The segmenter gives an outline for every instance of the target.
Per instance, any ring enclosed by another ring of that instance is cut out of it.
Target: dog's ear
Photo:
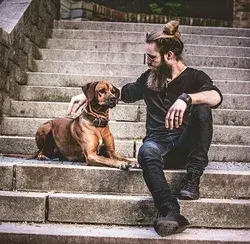
[[[113,87],[114,91],[115,89],[115,95],[118,100],[120,97],[120,90],[114,86]]]
[[[85,84],[82,88],[82,90],[86,97],[88,101],[94,100],[93,99],[95,95],[95,88],[98,83],[99,82],[92,82]]]

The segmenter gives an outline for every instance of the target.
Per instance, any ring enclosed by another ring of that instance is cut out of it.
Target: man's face
[[[156,70],[158,68],[162,65],[162,59],[157,47],[156,43],[152,42],[153,43],[147,43],[146,46],[147,63],[147,64],[150,70]]]

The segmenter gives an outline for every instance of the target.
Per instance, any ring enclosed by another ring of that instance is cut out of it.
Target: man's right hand
[[[86,103],[87,99],[85,95],[83,94],[84,93],[80,94],[76,96],[72,97],[68,107],[67,114],[69,115],[73,115],[71,114],[77,113],[77,112],[81,106],[82,106]]]

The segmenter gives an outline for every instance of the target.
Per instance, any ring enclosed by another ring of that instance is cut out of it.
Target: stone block
[[[0,189],[3,190],[12,190],[13,188],[13,171],[14,163],[1,163],[0,166]]]
[[[25,221],[36,222],[45,222],[45,203],[47,194],[41,193],[27,193],[3,191],[0,191],[0,219],[3,221],[12,221],[21,222]]]
[[[2,44],[0,44],[0,67],[5,68],[7,68],[8,64],[8,60],[9,48]]]
[[[9,37],[8,33],[1,28],[0,29],[0,43],[5,44],[3,45],[9,46]]]
[[[79,0],[81,1],[74,1],[71,5],[71,9],[73,10],[77,9],[81,9],[83,6],[83,1]]]
[[[61,6],[60,14],[62,19],[70,19],[71,15],[71,13],[70,9],[67,8],[63,6]]]
[[[74,19],[83,17],[83,10],[81,9],[73,9],[75,10],[71,10],[71,18]]]
[[[61,7],[63,7],[69,9],[71,8],[71,2],[67,0],[61,0]]]
[[[7,76],[6,75],[6,69],[3,69],[1,66],[0,69],[0,90],[4,90],[6,85]]]
[[[143,196],[105,195],[83,194],[53,194],[49,196],[49,205],[48,220],[52,222],[68,222],[100,224],[138,225],[152,225],[156,215],[156,211],[151,197]],[[210,199],[201,199],[196,201],[180,201],[181,209],[182,213],[189,219],[193,227],[224,228],[250,228],[250,220],[246,214],[250,211],[250,206],[249,201],[245,200]]]

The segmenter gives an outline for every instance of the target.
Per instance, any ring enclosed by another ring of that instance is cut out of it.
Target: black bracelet
[[[186,93],[182,93],[177,99],[180,99],[184,101],[187,105],[188,106],[192,104],[192,100],[190,96]]]

